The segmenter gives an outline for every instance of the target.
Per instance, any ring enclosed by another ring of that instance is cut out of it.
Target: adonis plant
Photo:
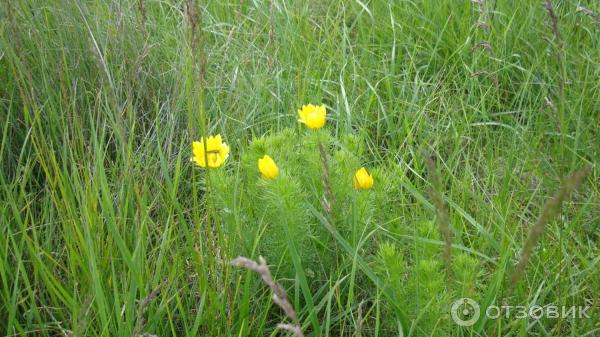
[[[380,324],[391,331],[397,329],[398,322],[405,324],[407,318],[414,319],[419,312],[415,305],[428,305],[427,313],[419,315],[421,331],[440,331],[439,322],[450,319],[446,309],[454,291],[470,294],[475,288],[479,273],[472,271],[476,263],[465,254],[457,252],[451,272],[455,277],[447,278],[441,247],[425,242],[414,242],[418,256],[410,256],[395,238],[402,236],[417,236],[436,243],[441,238],[434,221],[423,219],[414,224],[393,227],[392,232],[381,231],[381,226],[398,222],[396,199],[401,189],[401,172],[394,166],[371,166],[361,138],[348,134],[334,135],[326,127],[326,106],[308,104],[298,110],[299,128],[288,129],[253,139],[240,153],[228,160],[229,150],[221,135],[211,136],[194,143],[192,161],[210,176],[211,194],[223,239],[220,245],[234,247],[235,255],[266,258],[276,278],[296,281],[308,287],[295,295],[301,296],[298,305],[306,309],[315,303],[307,303],[307,292],[316,292],[332,280],[332,270],[347,269],[352,275],[351,281],[340,280],[340,288],[349,293],[336,294],[340,302],[363,296],[362,292],[379,285],[388,301],[378,309],[385,318]],[[354,261],[359,255],[365,260]],[[364,302],[374,299],[364,296]],[[318,323],[313,323],[312,329],[318,328]]]

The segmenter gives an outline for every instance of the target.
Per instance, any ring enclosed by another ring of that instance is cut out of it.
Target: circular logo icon
[[[480,317],[480,308],[477,302],[470,298],[462,298],[453,302],[451,309],[451,315],[454,322],[458,325],[468,327],[474,325]]]

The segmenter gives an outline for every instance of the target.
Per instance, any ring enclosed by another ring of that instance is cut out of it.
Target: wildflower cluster
[[[306,104],[297,110],[298,121],[304,130],[288,129],[252,140],[236,159],[235,165],[239,167],[234,174],[228,170],[217,169],[227,164],[230,152],[228,146],[221,135],[210,136],[193,143],[192,162],[203,169],[211,169],[211,207],[216,208],[219,225],[225,241],[219,244],[236,247],[235,254],[252,256],[262,255],[269,261],[288,261],[292,254],[297,254],[302,264],[308,266],[307,273],[309,279],[326,276],[326,270],[335,264],[336,255],[330,250],[336,247],[335,240],[320,221],[320,212],[326,215],[343,237],[351,238],[351,245],[358,245],[360,238],[354,234],[357,228],[367,228],[375,225],[374,217],[386,221],[386,214],[373,203],[384,193],[375,182],[383,173],[377,170],[372,173],[362,166],[363,146],[358,137],[351,135],[333,136],[326,127],[327,111],[325,105]],[[274,272],[278,275],[294,277],[296,266],[283,262]],[[294,253],[290,244],[297,246]]]
[[[309,289],[316,292],[334,277],[331,273],[347,267],[342,273],[353,273],[355,257],[361,256],[381,281],[378,285],[385,291],[386,297],[393,305],[381,307],[383,331],[395,331],[395,307],[403,307],[410,318],[419,317],[420,330],[432,332],[438,331],[440,320],[447,321],[451,319],[447,311],[456,289],[460,289],[460,295],[473,296],[480,276],[476,260],[461,251],[453,252],[452,281],[448,283],[437,227],[432,219],[414,218],[402,205],[416,205],[403,185],[405,175],[398,166],[391,163],[382,168],[368,170],[364,167],[365,147],[361,138],[351,134],[335,135],[326,128],[327,112],[324,105],[317,106],[308,104],[298,110],[298,121],[303,129],[299,130],[290,128],[252,140],[239,154],[234,172],[221,169],[211,170],[210,186],[211,205],[216,211],[221,238],[220,245],[233,256],[265,257],[272,265],[273,276],[278,279],[306,282]],[[220,167],[227,163],[229,148],[219,135],[193,143],[193,160],[198,166],[208,169]],[[353,281],[363,290],[375,285],[358,273]],[[343,260],[348,248],[352,250],[351,259]],[[339,301],[344,301],[345,294],[341,292]],[[301,273],[304,281],[298,281]],[[420,305],[426,305],[425,313]],[[348,296],[363,296],[349,293]]]
[[[201,167],[217,168],[224,164],[229,155],[229,146],[223,142],[220,133],[215,136],[209,136],[205,142],[203,137],[200,141],[194,141],[192,150],[193,154],[191,160]],[[299,122],[303,124],[310,129],[320,129],[324,127],[326,123],[326,108],[324,104],[319,105],[307,104],[298,109]],[[276,178],[279,174],[279,168],[273,158],[270,155],[266,154],[258,160],[258,169],[264,179],[271,180]],[[363,166],[356,171],[352,180],[354,188],[358,190],[367,190],[372,188],[374,183],[373,177]]]

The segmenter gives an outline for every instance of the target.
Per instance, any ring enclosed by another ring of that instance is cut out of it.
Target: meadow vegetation
[[[600,2],[545,0],[334,1],[152,0],[6,0],[0,4],[0,336],[271,336],[279,335],[344,336],[599,336],[600,250]],[[546,306],[592,306],[591,318],[565,317],[481,319],[469,328],[454,323],[449,312],[454,300],[469,296],[481,305]],[[218,133],[229,147],[220,158],[207,158],[209,169],[193,160],[194,142]],[[307,104],[326,106],[326,124],[299,123],[298,109]],[[362,166],[371,176],[352,179]],[[272,161],[257,165],[268,154]]]

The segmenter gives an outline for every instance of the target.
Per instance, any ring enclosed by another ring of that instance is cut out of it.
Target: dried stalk
[[[484,34],[489,35],[490,25],[490,20],[485,0],[471,0],[472,5],[473,4],[478,15],[476,26],[476,31],[480,32],[482,36]],[[485,51],[488,58],[494,55],[494,50],[491,44],[486,40],[481,40],[472,46],[471,51],[474,51],[478,49]],[[498,79],[494,73],[490,71],[486,70],[481,70],[474,73],[471,77],[483,76],[489,78],[498,89],[499,87],[499,83]],[[480,34],[476,34],[474,41],[478,39]]]
[[[202,45],[203,41],[201,16],[198,12],[193,0],[186,0],[185,6],[186,8],[185,12],[190,26],[190,45],[193,56],[194,65],[196,68],[199,84],[201,88],[204,87],[205,76],[206,60],[204,49]]]
[[[293,333],[298,337],[304,337],[300,325],[298,324],[296,314],[288,299],[286,292],[282,287],[273,280],[271,273],[266,263],[266,261],[261,255],[258,260],[258,263],[243,256],[240,256],[231,261],[231,265],[238,267],[242,267],[253,271],[259,274],[264,282],[273,292],[272,297],[273,302],[281,308],[289,319],[295,323],[293,324],[281,323],[276,326],[279,328]]]
[[[358,337],[362,336],[364,321],[363,307],[365,303],[364,301],[361,301],[358,307],[357,312],[356,330],[354,334],[354,335]]]
[[[143,299],[140,302],[136,318],[136,323],[134,329],[133,336],[145,336],[148,334],[143,334],[141,333],[146,323],[145,315],[149,306],[153,300],[157,298],[160,293],[161,288],[163,284],[160,284],[150,293]]]
[[[552,3],[551,0],[544,0],[543,6],[546,10],[550,19],[550,27],[556,39],[559,44],[560,48],[562,48],[562,40],[560,34],[560,32],[558,26],[558,17],[555,11]]]
[[[140,16],[140,18],[141,24],[144,30],[147,22],[147,13],[145,5],[145,0],[138,0],[137,3],[138,6],[137,6]]]
[[[596,13],[593,11],[587,8],[580,5],[577,5],[576,13],[581,13],[591,18],[592,22],[595,24],[600,25],[600,14]]]
[[[561,70],[559,84],[559,95],[561,98],[561,102],[563,101],[564,93],[564,88],[566,80],[565,76],[564,67],[563,56],[564,52],[563,47],[563,43],[558,25],[559,18],[555,11],[551,0],[544,0],[543,5],[547,12],[550,19],[550,28],[554,36],[557,47],[556,55],[557,61],[560,66]]]
[[[301,329],[299,325],[296,324],[292,324],[280,323],[278,324],[277,325],[278,330],[279,329],[288,331],[294,334],[295,336],[302,337],[304,336]]]
[[[436,209],[438,226],[445,243],[444,248],[444,258],[446,262],[446,267],[448,276],[451,277],[452,273],[452,238],[448,208],[446,203],[443,199],[441,178],[436,169],[433,159],[429,156],[425,156],[425,161],[429,174],[429,179],[431,183],[431,186],[429,190],[429,194]]]
[[[547,201],[536,222],[531,229],[526,239],[522,249],[520,259],[515,269],[511,278],[511,286],[509,294],[513,291],[515,286],[521,279],[527,267],[529,261],[534,249],[539,241],[547,224],[551,221],[559,214],[562,205],[578,187],[586,176],[590,173],[592,167],[588,166],[575,171],[564,181],[560,188],[551,199]]]
[[[477,27],[480,29],[485,30],[489,29],[488,17],[487,12],[485,8],[485,0],[471,0],[471,2],[477,7],[475,7],[479,17],[478,16],[478,20]]]

